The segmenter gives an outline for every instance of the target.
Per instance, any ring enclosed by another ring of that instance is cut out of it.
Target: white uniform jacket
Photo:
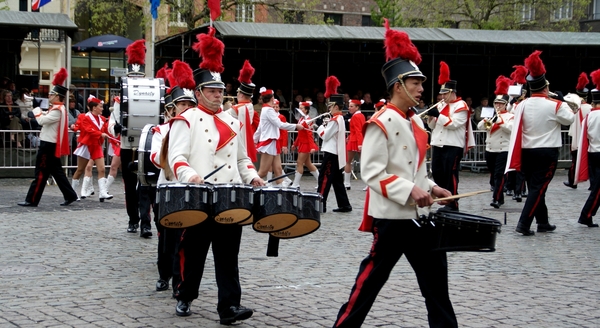
[[[575,114],[575,118],[569,129],[568,135],[572,137],[571,146],[571,150],[574,151],[578,150],[579,139],[582,132],[582,123],[584,119],[591,110],[592,106],[589,104],[585,103],[580,105],[579,111]]]
[[[341,113],[333,116],[325,127],[325,123],[317,128],[317,133],[322,140],[321,150],[333,154],[338,155],[338,160],[339,168],[344,167],[346,162],[345,137],[345,125],[343,117]]]
[[[43,111],[37,106],[33,111],[35,118],[39,125],[44,126],[40,133],[40,140],[52,143],[57,143],[58,130],[60,121],[63,116],[62,112],[58,106],[54,105],[47,111]]]
[[[115,97],[113,107],[113,111],[112,111],[108,121],[108,131],[111,136],[116,138],[118,134],[116,133],[115,132],[114,128],[115,124],[120,123],[120,97]]]
[[[463,148],[467,147],[469,148],[475,146],[474,138],[469,118],[469,109],[467,104],[459,98],[450,103],[442,103],[438,105],[439,117],[429,117],[428,125],[432,131],[431,136],[431,145],[439,147],[447,146],[451,146]],[[468,139],[468,145],[466,143]]]
[[[297,125],[283,122],[279,118],[279,114],[271,107],[267,106],[263,106],[260,117],[260,122],[258,127],[253,137],[255,143],[263,142],[269,140],[275,140],[279,139],[280,133],[279,129],[290,131],[294,131]]]
[[[246,142],[253,139],[255,127],[253,127],[253,123],[259,120],[254,116],[257,115],[251,102],[235,105],[230,108],[226,112],[235,118],[239,120],[242,125],[242,129],[240,131],[241,137],[247,150],[250,149],[248,143]],[[246,137],[249,135],[250,139]]]
[[[600,110],[597,109],[590,112],[587,116],[586,122],[587,128],[587,136],[580,135],[580,138],[587,138],[588,142],[588,153],[600,153]]]
[[[153,130],[154,131],[151,145],[150,160],[157,168],[161,169],[159,175],[157,182],[158,185],[170,182],[166,179],[163,168],[160,161],[161,152],[163,139],[169,132],[170,127],[169,123],[165,123],[154,127]]]
[[[548,98],[542,94],[534,94],[520,103],[515,110],[516,125],[518,122],[517,115],[521,115],[522,143],[521,149],[546,148],[556,148],[562,146],[561,129],[561,125],[570,125],[573,121],[575,116],[567,103],[557,100]],[[517,133],[518,129],[514,128],[512,133]]]
[[[240,129],[239,121],[223,111],[219,110],[215,113],[200,106],[196,108],[190,108],[171,120],[168,156],[169,164],[178,182],[188,183],[192,176],[197,175],[203,177],[224,164],[226,165],[206,181],[213,184],[222,183],[249,183],[255,178],[259,178],[254,166],[248,157],[239,133]]]
[[[506,111],[499,114],[496,122],[492,125],[491,129],[486,131],[486,151],[495,153],[502,152],[508,152],[511,132],[513,127],[514,119],[514,115]],[[484,129],[485,122],[489,120],[485,118],[479,122],[477,127],[480,130]]]
[[[422,120],[417,115],[412,115],[411,119],[407,120],[404,113],[391,105],[387,105],[370,119],[365,126],[364,138],[360,161],[362,179],[369,187],[368,207],[367,214],[375,218],[396,219],[415,219],[421,214],[429,213],[429,208],[419,208],[415,205],[408,205],[413,201],[410,195],[412,190],[415,185],[429,193],[436,184],[427,177],[427,170],[425,162],[427,146],[427,133],[424,129]],[[420,149],[416,139],[420,139]]]

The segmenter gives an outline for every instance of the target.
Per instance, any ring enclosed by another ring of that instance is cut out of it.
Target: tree
[[[94,36],[106,34],[113,34],[121,36],[128,37],[128,32],[132,22],[141,21],[140,26],[144,26],[145,22],[142,9],[129,0],[82,0],[77,2],[75,9],[75,21],[78,26],[88,31],[90,36]]]

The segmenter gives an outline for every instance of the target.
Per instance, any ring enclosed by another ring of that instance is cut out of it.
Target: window
[[[19,0],[19,11],[29,11],[28,5],[28,1],[26,0]]]
[[[551,18],[553,21],[566,20],[572,19],[573,7],[573,1],[571,0],[567,0],[569,1],[564,2],[561,6],[556,9],[554,9]]]
[[[42,70],[41,81],[50,81],[51,71],[48,71]],[[36,70],[21,70],[21,74],[24,75],[31,75],[38,76],[38,71]]]
[[[239,22],[254,22],[255,20],[255,6],[253,2],[251,1],[245,1],[238,3],[236,6],[236,21]]]
[[[375,26],[373,21],[371,17],[372,16],[363,15],[362,17],[361,26]]]
[[[532,4],[523,4],[523,6],[521,12],[522,13],[521,20],[522,22],[526,22],[531,21],[535,19],[535,10]]]
[[[303,12],[297,11],[293,11],[289,10],[284,12],[284,22],[288,24],[303,24],[304,18]]]
[[[600,0],[594,0],[592,6],[591,10],[592,10],[590,17],[590,19],[595,20],[600,19]]]
[[[182,7],[182,0],[176,0],[177,4],[177,6],[169,6],[170,13],[169,20],[169,25],[174,26],[180,26],[185,27],[186,23],[183,21],[181,13]]]
[[[329,25],[336,25],[341,26],[342,24],[342,14],[325,13],[324,16],[324,22]]]

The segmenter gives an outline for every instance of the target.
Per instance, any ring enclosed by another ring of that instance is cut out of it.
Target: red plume
[[[202,69],[206,69],[213,72],[223,73],[224,69],[222,62],[222,57],[224,54],[224,44],[214,36],[216,31],[213,27],[209,27],[207,34],[197,34],[197,42],[191,47],[202,57],[202,61],[199,66]]]
[[[325,82],[326,86],[326,91],[324,95],[325,98],[330,98],[331,95],[336,94],[337,94],[337,88],[341,85],[340,81],[336,77],[332,75],[327,78]]]
[[[596,70],[591,73],[590,74],[592,81],[596,88],[596,90],[600,90],[600,69]]]
[[[146,52],[145,41],[144,39],[140,39],[127,46],[126,50],[126,54],[128,58],[128,64],[134,64],[145,65],[145,56]]]
[[[168,83],[170,88],[177,86],[177,81],[174,76],[173,74],[173,70],[171,69],[170,69],[165,73],[167,74],[167,78],[169,83]]]
[[[584,72],[582,72],[579,76],[577,86],[576,85],[576,90],[584,90],[589,83],[589,80],[586,73]]]
[[[528,70],[530,75],[535,78],[535,77],[539,77],[545,74],[546,72],[545,66],[539,56],[542,52],[538,50],[535,50],[529,57],[525,59],[525,65]]]
[[[255,72],[255,69],[253,68],[248,60],[245,60],[245,61],[239,75],[238,80],[241,83],[249,84],[252,83],[251,80],[252,77]]]
[[[511,80],[516,83],[521,84],[526,84],[527,82],[526,81],[527,69],[525,66],[521,65],[516,65],[512,67],[516,69],[515,70],[510,76]]]
[[[168,68],[168,63],[165,63],[165,65],[157,71],[156,76],[156,78],[161,78],[166,79],[167,77],[166,72]]]
[[[53,79],[52,81],[52,85],[56,85],[63,86],[64,82],[65,82],[68,76],[68,73],[66,69],[65,68],[61,68],[58,73],[55,74]]]
[[[190,66],[186,63],[176,59],[173,63],[173,68],[171,74],[177,84],[176,85],[183,89],[189,89],[193,90],[196,84],[193,77],[193,72]]]
[[[409,37],[407,33],[390,29],[389,23],[386,17],[384,20],[384,25],[386,30],[385,35],[384,46],[386,54],[386,61],[400,57],[401,58],[412,61],[417,65],[421,64],[422,59],[418,50]]]
[[[441,85],[445,84],[446,82],[450,81],[450,74],[448,65],[443,61],[440,61],[440,74],[438,80],[438,84]]]
[[[497,78],[496,82],[496,86],[495,95],[504,95],[508,94],[508,90],[509,86],[511,83],[511,79],[508,78],[502,75],[501,75]]]
[[[210,11],[210,18],[212,21],[216,21],[216,20],[221,14],[220,0],[208,0],[207,3],[207,5]]]

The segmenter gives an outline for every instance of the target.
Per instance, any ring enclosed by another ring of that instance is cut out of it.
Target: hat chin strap
[[[222,105],[221,104],[220,102],[213,102],[207,99],[203,93],[202,89],[199,89],[200,93],[207,104],[208,103],[210,105],[215,107],[218,108]]]
[[[409,98],[411,100],[417,105],[419,104],[419,100],[418,102],[408,91],[402,78],[399,75],[399,81],[401,84],[405,92]]]

